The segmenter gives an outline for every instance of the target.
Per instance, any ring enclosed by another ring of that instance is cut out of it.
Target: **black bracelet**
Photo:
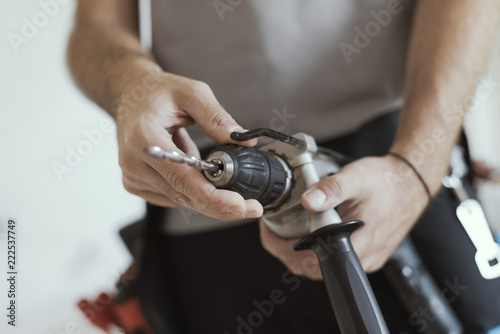
[[[407,166],[411,168],[420,181],[424,187],[427,194],[429,198],[429,201],[431,201],[432,197],[431,193],[426,183],[421,175],[416,169],[410,161],[409,161],[404,157],[397,153],[393,152],[388,152],[387,154],[395,157],[404,162]]]

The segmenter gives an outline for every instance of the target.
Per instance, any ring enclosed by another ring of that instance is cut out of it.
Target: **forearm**
[[[75,81],[87,96],[98,104],[112,116],[116,117],[116,105],[123,93],[130,89],[149,73],[161,71],[149,53],[142,49],[135,23],[124,25],[114,22],[101,22],[95,19],[89,20],[78,15],[68,48],[68,63]]]
[[[416,3],[414,22],[407,61],[405,89],[405,100],[396,137],[391,150],[404,156],[412,162],[421,174],[433,194],[439,189],[442,176],[447,172],[450,154],[460,132],[463,117],[488,58],[499,16],[499,7],[497,1],[481,1],[479,5],[477,0],[455,0],[451,1],[419,0]]]

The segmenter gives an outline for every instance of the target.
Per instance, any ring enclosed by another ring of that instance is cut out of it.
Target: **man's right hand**
[[[126,84],[120,99],[114,103],[118,134],[119,161],[123,174],[123,183],[126,190],[156,205],[167,207],[185,206],[208,216],[225,220],[232,220],[261,217],[263,211],[262,206],[255,200],[244,200],[242,196],[232,191],[217,189],[198,171],[192,167],[150,157],[140,149],[146,146],[159,146],[166,150],[175,151],[185,155],[199,157],[199,151],[184,127],[197,123],[204,132],[218,144],[231,143],[230,132],[243,130],[218,102],[209,86],[204,83],[157,70],[146,72],[145,76]],[[131,94],[137,86],[142,91],[141,87],[147,91],[146,97],[136,100],[130,99]],[[237,144],[249,146],[255,145],[255,140]]]
[[[231,143],[230,132],[243,130],[219,104],[208,86],[201,82],[163,72],[148,52],[142,48],[139,38],[139,20],[137,0],[80,0],[78,4],[73,32],[68,47],[68,64],[77,83],[88,96],[115,118],[117,125],[120,163],[123,173],[123,182],[126,189],[154,204],[169,207],[182,205],[209,216],[226,220],[235,220],[243,218],[255,218],[261,216],[263,208],[256,200],[245,200],[235,192],[217,189],[203,177],[201,173],[192,167],[152,158],[142,151],[143,147],[152,145],[191,156],[199,156],[199,151],[183,127],[196,123],[217,143]],[[254,142],[238,143],[251,146]]]

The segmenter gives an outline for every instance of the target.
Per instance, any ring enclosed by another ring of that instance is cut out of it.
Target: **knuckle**
[[[207,193],[200,192],[200,197],[201,199],[199,205],[201,209],[206,210],[211,210],[218,211],[224,213],[226,216],[234,218],[229,220],[241,219],[244,218],[243,213],[240,213],[231,211],[230,205],[228,202],[228,200],[217,196],[216,188],[214,192],[205,192]]]
[[[185,177],[184,172],[176,168],[170,168],[167,173],[167,180],[175,191],[176,191],[182,195],[184,195],[186,186]]]
[[[175,203],[168,198],[163,198],[156,196],[153,197],[149,194],[145,193],[144,196],[140,195],[142,197],[152,203],[160,206],[165,207],[174,208],[179,207],[179,203]]]
[[[163,181],[164,182],[157,182],[154,186],[157,191],[161,194],[168,198],[171,198],[173,193],[175,193],[172,188],[167,182]]]
[[[211,210],[216,210],[219,208],[218,207],[213,205],[211,196],[204,199],[199,201],[199,203],[197,203],[198,210],[201,212],[205,212]],[[223,220],[233,220],[235,219],[230,219],[230,217],[226,212]]]
[[[193,95],[196,97],[201,97],[203,98],[208,95],[212,94],[212,91],[210,87],[206,82],[200,81],[194,80],[191,85]]]
[[[183,205],[186,203],[185,197],[182,193],[178,192],[174,192],[170,197],[173,202],[178,204]]]
[[[322,189],[323,187],[323,189],[326,193],[328,197],[340,197],[344,192],[344,183],[343,178],[339,175],[334,175],[336,176],[329,177],[328,182],[323,183]]]
[[[213,110],[213,112],[208,112],[211,116],[210,121],[210,126],[214,129],[220,129],[225,127],[229,122],[227,115],[226,115],[218,110]],[[211,107],[214,109],[218,109],[218,107]]]

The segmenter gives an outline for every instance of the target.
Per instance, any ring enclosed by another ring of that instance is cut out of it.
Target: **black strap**
[[[389,151],[387,154],[395,157],[404,162],[407,166],[411,168],[422,184],[428,196],[430,201],[432,200],[432,196],[428,186],[421,175],[413,165],[413,164],[404,157],[401,155],[397,153]]]

